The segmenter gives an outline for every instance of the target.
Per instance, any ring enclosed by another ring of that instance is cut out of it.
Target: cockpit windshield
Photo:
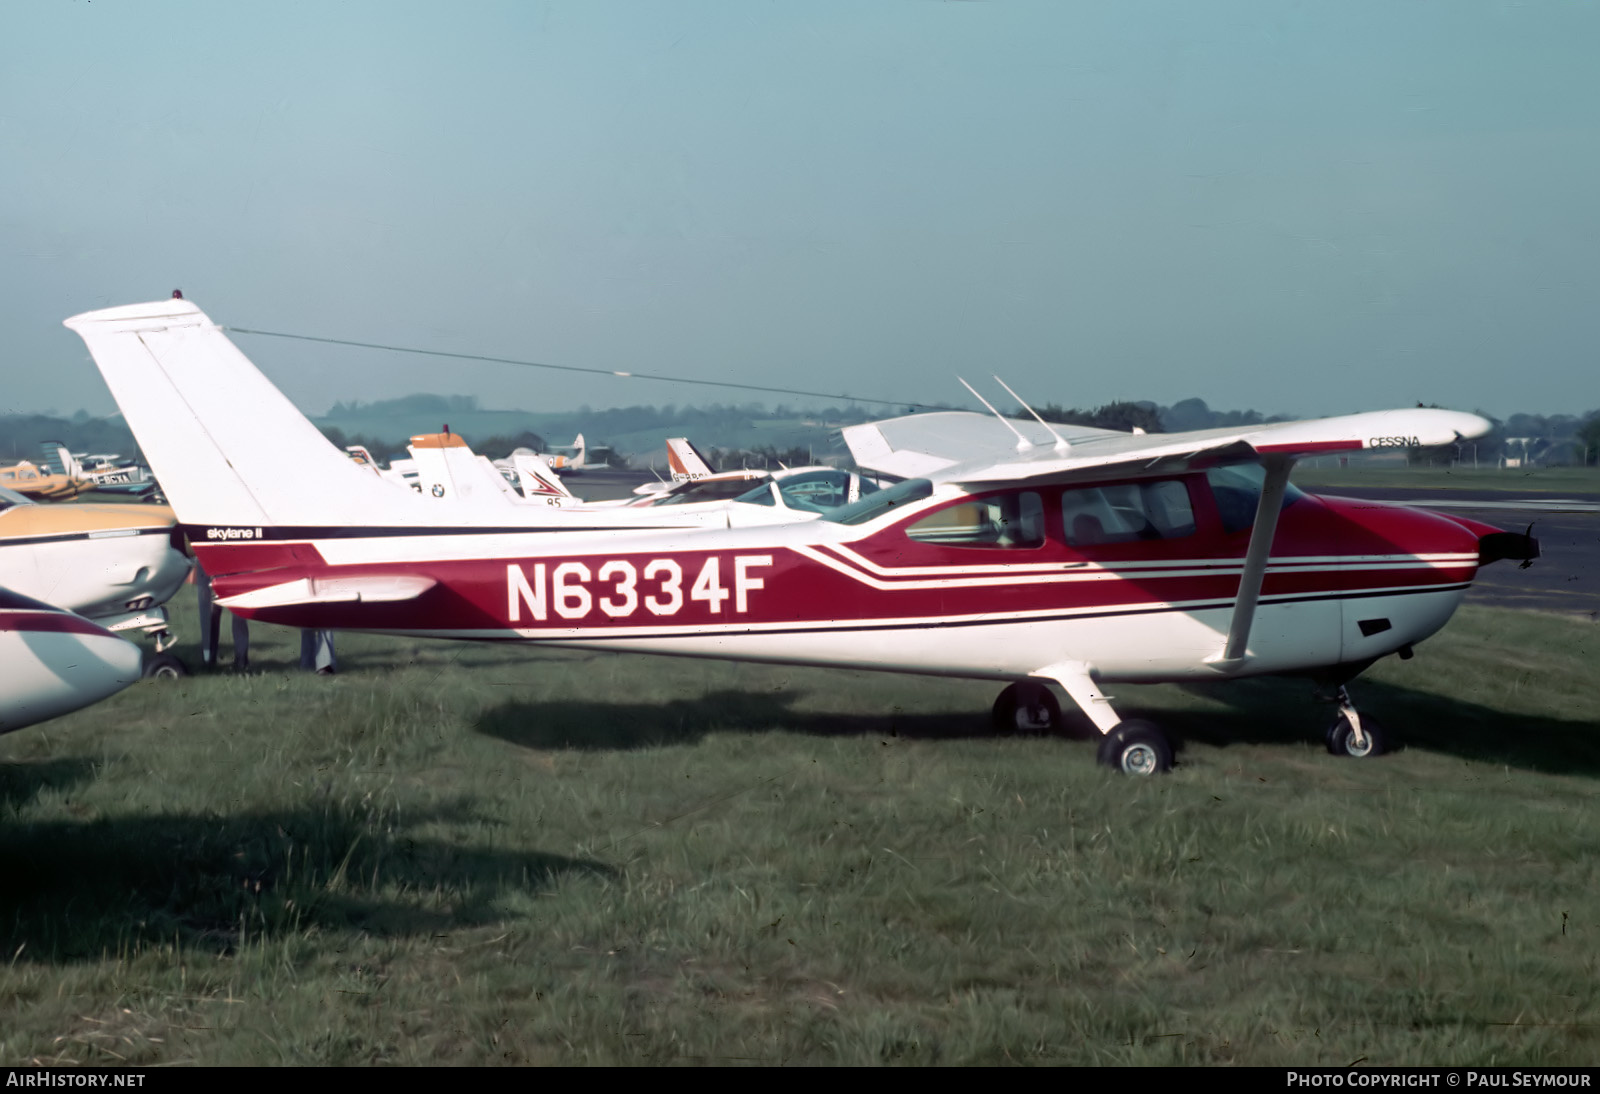
[[[1207,474],[1219,515],[1226,531],[1231,533],[1250,528],[1254,523],[1265,478],[1265,468],[1259,463],[1238,463],[1211,468]],[[1287,509],[1306,495],[1291,484],[1286,484],[1282,509]]]
[[[872,493],[864,493],[856,502],[826,511],[822,515],[822,519],[841,524],[861,524],[872,520],[896,508],[932,496],[933,484],[927,479],[915,478],[903,481],[892,486]]]
[[[751,478],[734,479],[714,479],[698,480],[672,491],[658,501],[649,502],[650,507],[732,500],[751,490]]]

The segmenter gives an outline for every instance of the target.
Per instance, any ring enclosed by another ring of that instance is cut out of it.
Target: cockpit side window
[[[1068,544],[1076,547],[1181,538],[1191,535],[1196,531],[1195,518],[1186,483],[1177,479],[1129,482],[1064,491],[1062,499],[1063,521]]]
[[[965,501],[939,509],[913,524],[907,530],[907,537],[917,541],[950,546],[973,547],[1030,548],[1042,546],[1045,539],[1043,508],[1039,493],[1024,491]]]
[[[1262,465],[1254,463],[1242,463],[1214,467],[1207,471],[1207,478],[1220,519],[1226,532],[1234,533],[1250,528],[1254,524],[1266,473]],[[1291,484],[1286,486],[1282,508],[1286,509],[1305,495]]]

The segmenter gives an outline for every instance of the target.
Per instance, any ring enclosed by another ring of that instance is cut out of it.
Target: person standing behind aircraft
[[[215,604],[211,580],[196,557],[194,565],[193,578],[197,591],[199,612],[201,659],[207,668],[216,666],[219,644],[219,623],[223,609]],[[249,636],[247,621],[230,611],[233,652],[233,668],[235,672],[247,672]]]
[[[301,629],[300,669],[307,671],[314,671],[320,675],[333,675],[337,671],[332,630],[323,630]]]

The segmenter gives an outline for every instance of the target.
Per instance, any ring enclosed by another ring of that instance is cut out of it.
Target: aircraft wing
[[[1478,415],[1438,409],[1420,408],[1370,412],[1331,418],[1163,434],[1133,434],[1079,427],[1056,427],[1066,444],[1059,444],[1039,423],[1013,422],[1021,438],[998,419],[971,412],[939,412],[844,428],[844,436],[859,467],[909,477],[977,484],[1024,480],[1068,480],[1106,473],[1168,473],[1196,459],[1248,459],[1266,455],[1293,456],[1440,445],[1484,435],[1492,424]]]
[[[841,431],[858,467],[902,477],[928,477],[950,467],[987,460],[998,461],[1015,459],[1019,452],[1019,431],[1034,448],[1050,449],[1056,439],[1036,421],[1011,421],[1018,433],[993,416],[963,411],[940,411],[844,427]],[[1056,430],[1070,442],[1131,436],[1117,431],[1069,425],[1056,425]]]

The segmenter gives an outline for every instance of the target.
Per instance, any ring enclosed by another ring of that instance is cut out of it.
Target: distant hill
[[[20,460],[37,460],[40,454],[40,444],[45,441],[58,441],[74,452],[116,454],[142,461],[142,454],[122,418],[92,418],[81,410],[70,419],[42,414],[0,414],[0,462],[11,463]]]

